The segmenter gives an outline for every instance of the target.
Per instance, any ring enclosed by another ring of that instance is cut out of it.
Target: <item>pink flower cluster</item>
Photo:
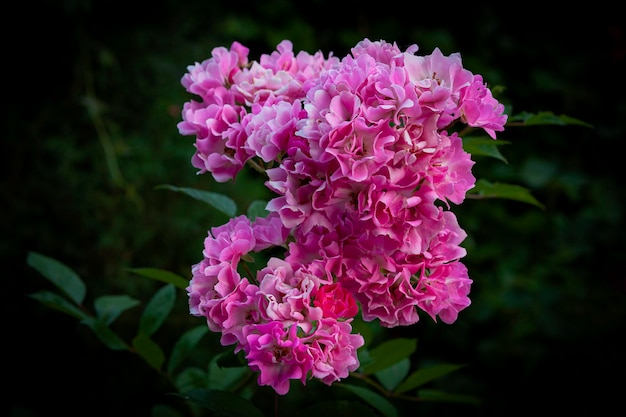
[[[211,58],[189,67],[181,82],[187,91],[200,98],[185,103],[178,132],[196,137],[192,163],[201,173],[210,172],[218,183],[233,180],[247,162],[265,171],[265,184],[275,195],[266,206],[269,216],[252,221],[242,215],[222,226],[211,229],[204,243],[203,260],[194,266],[188,291],[191,314],[205,317],[211,331],[222,333],[221,342],[243,352],[251,368],[259,373],[258,384],[271,386],[280,394],[288,393],[290,380],[316,378],[330,385],[360,367],[356,351],[365,343],[361,335],[352,333],[352,320],[359,312],[365,321],[377,320],[386,327],[416,324],[419,310],[450,325],[470,302],[468,296],[472,282],[461,259],[467,252],[459,245],[466,237],[449,205],[462,203],[468,190],[474,186],[471,155],[464,151],[455,123],[482,129],[494,139],[508,120],[503,107],[493,96],[481,77],[463,68],[459,53],[445,56],[437,48],[428,56],[418,56],[416,44],[402,52],[395,43],[363,39],[343,58],[301,52],[294,54],[291,41],[282,41],[272,53],[249,62],[248,49],[239,43],[213,49]],[[284,258],[271,257],[263,268],[247,273],[252,254],[282,246]]]

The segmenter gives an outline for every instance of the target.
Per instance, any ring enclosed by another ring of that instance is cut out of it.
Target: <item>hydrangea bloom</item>
[[[258,372],[258,384],[271,386],[279,395],[288,393],[290,381],[316,378],[328,385],[346,377],[360,366],[356,351],[365,344],[361,335],[352,333],[352,322],[359,313],[365,321],[378,320],[385,328],[418,323],[420,312],[448,324],[455,322],[459,312],[470,305],[469,294],[472,282],[461,260],[467,253],[460,245],[466,236],[450,206],[463,203],[467,191],[474,186],[473,162],[454,126],[460,124],[484,130],[493,140],[504,127],[508,116],[482,79],[464,68],[458,52],[445,57],[439,49],[420,57],[416,44],[402,51],[394,42],[362,40],[343,58],[293,51],[291,41],[283,40],[272,53],[250,62],[248,48],[235,41],[230,48],[217,47],[206,61],[190,66],[180,82],[197,99],[184,103],[179,133],[195,137],[195,152],[190,163],[201,173],[210,173],[218,183],[233,180],[247,162],[265,172],[265,184],[275,195],[267,204],[268,217],[251,220],[244,216],[235,217],[223,226],[212,228],[204,242],[203,259],[192,267],[192,276],[188,288],[190,314],[205,317],[210,330],[222,333],[221,342],[243,352],[251,369]],[[282,248],[283,258],[271,257],[264,266],[251,273],[244,265],[250,254],[271,248]]]

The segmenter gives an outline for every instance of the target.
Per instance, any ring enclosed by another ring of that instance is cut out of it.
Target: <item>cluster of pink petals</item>
[[[272,53],[250,62],[247,48],[236,42],[229,48],[214,48],[211,58],[189,67],[182,80],[183,87],[199,98],[185,103],[178,131],[196,138],[192,164],[202,173],[209,172],[219,183],[233,180],[247,162],[266,169],[266,185],[276,196],[267,203],[268,216],[252,221],[242,215],[211,231],[205,241],[202,261],[195,265],[188,290],[191,314],[206,317],[210,330],[222,333],[221,342],[245,353],[250,367],[259,373],[258,384],[271,386],[280,394],[288,393],[290,380],[316,378],[330,385],[358,368],[357,349],[365,344],[362,336],[352,333],[351,322],[359,312],[365,321],[377,320],[385,327],[412,325],[419,320],[418,310],[449,325],[469,303],[471,280],[461,258],[467,254],[460,244],[466,237],[449,205],[463,203],[467,191],[474,186],[471,155],[464,151],[455,123],[482,129],[494,140],[507,121],[503,105],[496,101],[481,77],[463,68],[459,53],[445,56],[437,48],[428,56],[418,56],[416,44],[402,51],[394,44],[363,39],[343,58],[301,52],[293,54],[291,41],[282,41]],[[273,257],[255,273],[247,272],[251,254],[282,246],[285,258]]]

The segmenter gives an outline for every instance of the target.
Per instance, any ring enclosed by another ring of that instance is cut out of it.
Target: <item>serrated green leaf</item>
[[[189,285],[189,280],[184,278],[179,275],[169,271],[156,268],[129,268],[128,271],[145,277],[153,279],[176,286],[178,288],[185,290]]]
[[[460,403],[474,405],[481,405],[481,400],[475,396],[459,394],[452,394],[448,393],[438,390],[428,390],[424,389],[418,391],[418,397],[421,401],[436,402],[456,403]]]
[[[130,350],[130,348],[118,335],[114,333],[106,323],[99,319],[94,317],[87,317],[80,322],[89,327],[104,344],[109,348],[113,350]]]
[[[247,217],[252,221],[258,217],[265,218],[269,213],[266,209],[267,201],[259,200],[255,200],[250,204],[248,208]]]
[[[58,294],[47,291],[42,291],[28,295],[30,297],[38,301],[48,307],[62,312],[80,320],[85,319],[88,315],[84,311],[80,310],[77,306]]]
[[[148,334],[140,333],[132,340],[132,345],[136,352],[153,368],[159,372],[165,360],[165,356],[161,348],[150,338]]]
[[[528,189],[517,185],[496,182],[496,184],[484,179],[480,179],[476,183],[474,187],[468,191],[468,195],[475,195],[481,198],[498,198],[514,200],[530,204],[542,209],[546,207],[541,203],[532,195]]]
[[[27,264],[35,269],[58,288],[77,305],[81,305],[84,300],[86,293],[86,287],[84,283],[76,273],[70,268],[64,264],[54,259],[35,252],[29,252],[27,258]]]
[[[113,322],[125,311],[140,304],[139,300],[134,299],[127,295],[109,295],[98,297],[94,302],[94,309],[98,318],[108,325]]]
[[[356,386],[342,383],[340,386],[350,391],[358,396],[377,410],[385,417],[397,417],[398,413],[395,407],[387,399],[365,387]]]
[[[463,367],[465,365],[447,364],[441,364],[418,369],[414,372],[405,380],[398,387],[395,391],[396,394],[401,394],[418,387],[457,370]]]
[[[171,374],[174,370],[181,362],[195,347],[202,337],[208,333],[208,327],[205,325],[201,325],[185,332],[178,340],[174,346],[168,363],[167,371]]]
[[[386,389],[391,392],[397,387],[408,374],[411,364],[410,360],[407,358],[405,358],[395,364],[380,371],[375,373],[375,376]]]
[[[236,216],[237,211],[236,203],[232,199],[225,195],[218,193],[185,187],[180,187],[164,184],[156,187],[156,189],[165,189],[183,193],[193,198],[208,204],[223,213],[230,217]]]
[[[495,158],[507,163],[509,163],[504,156],[500,153],[499,146],[511,144],[509,141],[497,140],[487,137],[464,137],[462,141],[464,150],[472,155],[486,156]]]
[[[176,296],[175,287],[168,283],[157,291],[147,304],[140,318],[139,327],[139,332],[148,335],[152,335],[164,322],[170,313],[174,305]]]
[[[397,338],[382,343],[369,351],[369,356],[372,361],[363,367],[362,371],[366,376],[380,371],[395,364],[403,359],[408,357],[416,351],[417,339]]]
[[[250,401],[234,393],[216,390],[192,390],[183,395],[189,401],[207,409],[212,411],[216,416],[241,417],[264,417],[263,413]]]
[[[511,124],[520,123],[525,126],[542,125],[557,125],[561,126],[570,125],[578,125],[588,127],[593,127],[593,125],[578,119],[565,115],[557,115],[550,111],[545,111],[537,113],[522,112],[509,117],[507,121],[507,125]]]

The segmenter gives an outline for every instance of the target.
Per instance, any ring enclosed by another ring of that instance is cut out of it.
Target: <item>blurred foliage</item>
[[[29,16],[27,38],[6,27],[9,76],[1,136],[5,147],[1,188],[3,204],[1,253],[9,267],[1,295],[9,328],[9,355],[21,364],[10,371],[3,411],[13,410],[13,416],[61,413],[67,415],[149,415],[152,404],[180,404],[180,399],[170,396],[171,385],[125,351],[110,351],[87,329],[62,314],[47,309],[25,296],[46,286],[45,280],[25,264],[29,251],[43,253],[72,266],[88,286],[87,305],[104,294],[128,294],[145,305],[161,285],[132,272],[138,268],[160,268],[188,278],[190,265],[201,259],[202,242],[209,227],[224,223],[228,217],[211,207],[160,186],[196,188],[229,196],[244,212],[255,200],[267,198],[265,189],[246,172],[237,178],[237,187],[212,181],[191,168],[192,141],[176,132],[182,104],[188,97],[179,82],[187,66],[208,57],[211,49],[237,40],[250,47],[252,58],[272,50],[281,39],[292,39],[295,50],[332,52],[341,57],[362,37],[398,42],[402,48],[416,42],[425,54],[438,46],[444,53],[461,52],[465,66],[494,86],[503,86],[500,98],[515,114],[549,112],[582,120],[591,126],[555,126],[509,127],[499,138],[510,143],[501,149],[506,161],[476,156],[475,176],[528,187],[544,208],[510,200],[469,200],[455,209],[461,226],[468,232],[466,263],[474,280],[471,305],[451,327],[424,319],[414,326],[373,335],[376,342],[395,336],[419,340],[411,359],[417,364],[462,363],[468,366],[432,383],[432,387],[483,398],[480,408],[459,404],[410,404],[406,407],[433,416],[455,413],[486,416],[541,409],[597,412],[616,403],[622,388],[612,380],[626,370],[621,339],[626,310],[626,279],[619,263],[623,255],[624,205],[622,162],[618,146],[626,133],[626,103],[621,75],[625,74],[626,34],[618,13],[609,9],[571,10],[567,18],[528,6],[509,11],[482,5],[443,12],[444,6],[423,5],[420,12],[365,7],[363,2],[345,1],[339,14],[336,4],[324,0],[247,2],[173,1],[134,2],[85,0],[41,1],[35,5],[17,4],[10,17]],[[199,324],[189,316],[185,297],[177,297],[170,319],[154,337],[170,348],[176,335]],[[332,390],[315,385],[294,389],[294,398],[327,399]],[[121,336],[133,336],[129,326],[140,318],[132,308],[113,324]],[[202,365],[221,346],[211,334],[193,359]],[[257,406],[272,408],[273,395],[259,396]],[[284,398],[280,409],[291,410],[290,398]]]

